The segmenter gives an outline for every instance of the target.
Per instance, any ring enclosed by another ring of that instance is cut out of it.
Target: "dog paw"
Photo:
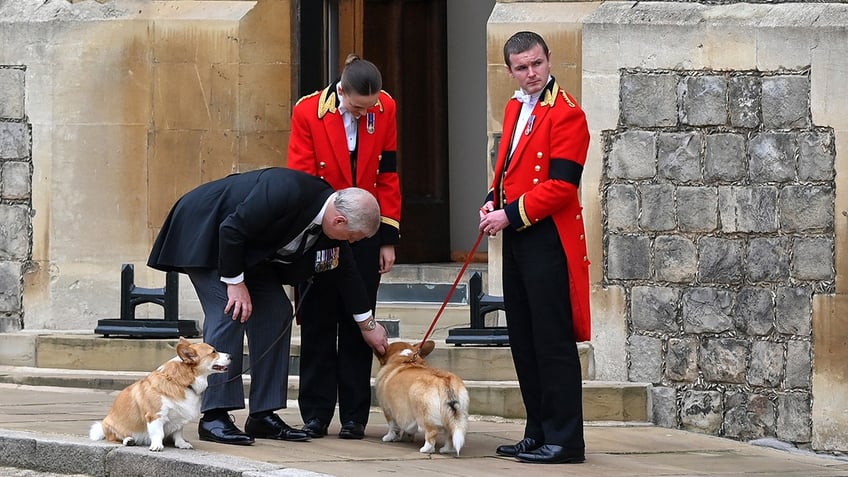
[[[125,446],[134,446],[136,442],[134,438],[130,436],[131,437],[126,437],[122,440],[122,444]]]
[[[446,444],[441,448],[439,449],[439,453],[445,454],[449,453],[453,453],[456,451],[455,450],[452,444]]]
[[[193,446],[188,442],[184,440],[179,442],[175,442],[175,447],[182,449],[193,449]]]
[[[150,445],[149,450],[152,451],[156,452],[161,451],[164,449],[164,445],[161,443],[154,443]]]
[[[418,450],[422,453],[426,453],[429,454],[434,452],[435,450],[435,446],[429,442],[425,442],[424,446],[423,446]]]
[[[398,439],[396,434],[392,432],[390,432],[383,436],[382,439],[383,442],[396,442],[400,439]]]

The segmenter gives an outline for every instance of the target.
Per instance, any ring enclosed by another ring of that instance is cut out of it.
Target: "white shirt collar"
[[[535,105],[544,89],[544,86],[543,89],[536,93],[532,95],[528,94],[522,89],[516,90],[513,97],[524,104]],[[545,86],[551,81],[552,77],[549,75],[547,80]]]
[[[340,83],[336,83],[336,90],[340,103],[338,108],[339,112],[343,115],[347,114],[352,116],[352,114],[346,107],[345,100],[345,96],[342,95]]]

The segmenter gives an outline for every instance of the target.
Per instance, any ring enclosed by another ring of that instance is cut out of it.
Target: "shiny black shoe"
[[[349,421],[344,423],[339,433],[339,437],[343,439],[363,439],[365,435],[365,427],[363,424],[353,421]]]
[[[309,441],[309,435],[304,431],[290,427],[276,414],[272,413],[260,418],[255,418],[249,415],[245,424],[245,432],[255,438],[263,438],[290,441]]]
[[[321,420],[316,418],[313,418],[308,420],[305,424],[302,429],[310,438],[322,438],[328,434],[328,425],[324,424]]]
[[[583,450],[567,449],[561,446],[546,444],[532,451],[520,453],[515,457],[521,462],[530,463],[553,464],[560,464],[581,463],[585,461],[585,455]]]
[[[219,417],[209,420],[201,419],[198,424],[198,434],[200,440],[208,441],[225,444],[240,445],[252,445],[254,442],[254,438],[238,429],[234,423],[231,415],[224,414]]]
[[[502,445],[496,448],[496,452],[498,455],[510,457],[516,457],[519,453],[524,453],[538,449],[542,444],[531,438],[525,438],[515,444],[511,445]]]

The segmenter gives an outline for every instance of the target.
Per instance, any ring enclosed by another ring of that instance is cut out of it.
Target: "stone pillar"
[[[848,450],[844,366],[848,353],[837,307],[844,302],[848,264],[843,253],[848,247],[848,193],[835,182],[848,165],[842,153],[848,143],[848,105],[833,99],[847,96],[848,87],[834,77],[846,67],[838,46],[846,42],[844,4],[715,5],[669,2],[646,3],[608,2],[585,20],[583,42],[583,100],[594,141],[588,162],[605,164],[598,172],[605,244],[602,284],[620,286],[624,292],[623,307],[610,312],[627,320],[626,368],[629,379],[654,383],[654,419],[657,424],[742,439],[770,436],[820,450]],[[603,355],[607,344],[596,341],[596,355]],[[767,10],[769,23],[760,21]]]

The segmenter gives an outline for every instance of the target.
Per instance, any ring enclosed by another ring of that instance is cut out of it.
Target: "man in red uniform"
[[[589,143],[588,129],[584,113],[573,98],[561,88],[550,74],[550,53],[543,38],[534,32],[518,32],[504,45],[504,59],[510,75],[520,88],[506,106],[493,184],[480,212],[480,231],[493,236],[503,231],[503,279],[504,301],[510,344],[527,416],[524,438],[516,444],[499,446],[496,453],[530,463],[577,463],[585,461],[582,408],[582,381],[577,342],[590,340],[589,279],[584,226],[578,190]]]
[[[394,245],[398,242],[401,198],[396,156],[397,134],[395,101],[382,90],[381,75],[375,64],[350,54],[339,81],[320,91],[300,99],[293,110],[292,129],[288,151],[288,167],[319,176],[337,190],[353,186],[365,189],[376,197],[381,211],[381,228],[375,236],[355,243],[352,247],[359,272],[364,280],[373,312],[381,274],[391,271],[395,260]],[[339,438],[363,439],[371,405],[370,382],[372,353],[359,328],[368,329],[376,325],[370,313],[355,317],[359,327],[345,313],[341,295],[328,274],[318,274],[300,306],[301,350],[299,403],[305,431],[313,438],[323,437],[334,414],[337,395],[341,427]]]

